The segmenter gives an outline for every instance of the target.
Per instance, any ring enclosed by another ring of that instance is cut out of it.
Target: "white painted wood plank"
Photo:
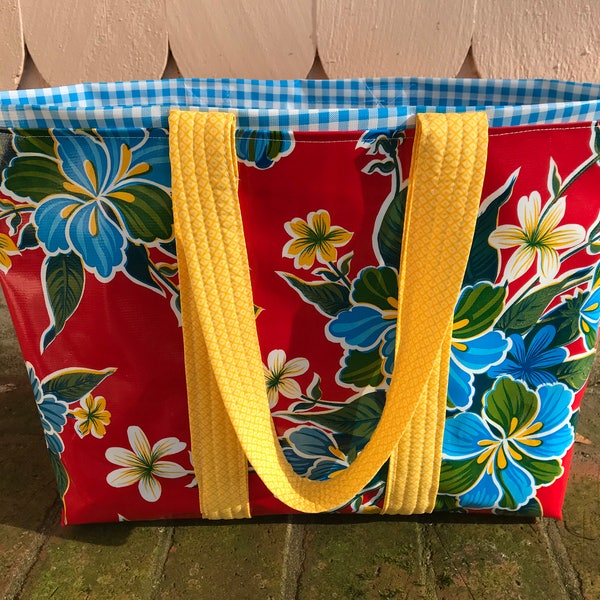
[[[593,0],[479,0],[473,44],[473,53],[478,72],[483,77],[513,78],[532,77],[584,80],[600,82],[600,1]]]
[[[304,78],[311,68],[315,55],[315,45],[313,33],[313,11],[312,0],[272,0],[266,1],[242,0],[167,0],[167,17],[170,45],[179,69],[184,76],[220,77],[279,78]]]
[[[52,2],[48,0],[21,0],[23,26],[27,47],[42,77],[51,85],[57,85],[88,81],[160,78],[166,65],[168,49],[164,0],[72,0],[68,2]]]
[[[22,74],[25,56],[24,44],[20,9],[18,0],[0,0],[0,89],[16,89],[19,83]]]
[[[316,29],[318,50],[325,70],[329,77],[388,76],[411,75],[453,77],[458,73],[469,49],[474,25],[475,0],[317,0]]]

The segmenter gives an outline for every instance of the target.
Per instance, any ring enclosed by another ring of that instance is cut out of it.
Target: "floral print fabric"
[[[18,130],[1,132],[0,271],[28,369],[48,451],[57,478],[66,523],[199,516],[197,483],[190,458],[176,257],[171,210],[167,131],[161,130]],[[508,512],[559,516],[579,405],[593,357],[600,320],[600,218],[595,194],[600,180],[598,126],[587,124],[555,127],[550,137],[543,126],[490,131],[488,167],[471,255],[455,311],[449,369],[447,409],[438,510]],[[395,364],[398,275],[413,132],[381,129],[358,133],[303,133],[239,130],[236,136],[242,209],[269,404],[285,456],[300,475],[321,481],[335,476],[359,455],[378,424],[392,375],[401,377],[402,365]],[[379,512],[385,492],[386,466],[360,494],[338,509],[342,512]],[[287,512],[249,473],[252,514]],[[425,288],[410,291],[434,308],[436,300]]]

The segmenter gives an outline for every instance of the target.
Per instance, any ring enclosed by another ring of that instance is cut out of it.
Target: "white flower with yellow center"
[[[510,225],[501,225],[489,236],[489,244],[497,250],[518,247],[505,266],[505,278],[509,281],[515,280],[527,272],[537,258],[540,281],[545,282],[552,280],[558,272],[560,265],[558,250],[569,248],[582,242],[586,234],[584,228],[577,224],[559,225],[564,216],[566,207],[566,198],[559,198],[542,213],[541,196],[536,190],[529,195],[521,197],[518,204],[518,217],[520,226]]]
[[[112,447],[106,450],[106,459],[112,463],[122,467],[111,472],[107,476],[107,482],[114,487],[123,487],[138,484],[139,491],[143,499],[149,502],[155,502],[160,498],[162,489],[157,477],[168,478],[177,478],[187,475],[188,471],[179,464],[161,459],[165,456],[172,455],[180,452],[185,449],[186,444],[173,437],[160,440],[151,447],[147,437],[139,426],[129,426],[128,431],[128,437],[132,450],[118,447]]]
[[[271,408],[275,406],[278,400],[280,393],[287,398],[292,399],[300,398],[302,394],[300,386],[293,378],[303,374],[308,370],[309,364],[305,358],[297,358],[287,361],[285,351],[278,349],[270,352],[268,356],[266,368],[263,365],[266,382],[269,404]]]

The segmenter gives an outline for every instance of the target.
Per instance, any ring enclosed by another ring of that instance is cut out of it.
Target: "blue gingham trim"
[[[44,89],[0,92],[0,128],[90,128],[117,129],[166,127],[169,110],[176,107],[194,110],[224,110],[236,113],[239,128],[323,131],[410,127],[417,112],[458,112],[486,110],[492,127],[593,121],[600,118],[600,84],[542,80],[503,80],[404,78],[379,78],[375,79],[317,80],[180,79],[84,84]]]

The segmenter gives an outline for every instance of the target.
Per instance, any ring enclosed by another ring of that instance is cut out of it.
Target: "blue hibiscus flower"
[[[46,443],[48,448],[59,455],[64,449],[64,445],[60,436],[67,421],[68,406],[65,402],[58,400],[53,394],[45,394],[41,384],[35,373],[31,364],[26,363],[27,370],[30,380],[43,429]]]
[[[365,267],[352,283],[350,298],[352,304],[350,308],[341,312],[327,325],[326,332],[330,339],[341,342],[346,349],[351,351],[378,353],[381,363],[379,368],[381,372],[380,380],[386,383],[391,378],[394,366],[398,302],[398,275],[396,269],[385,266],[380,267]],[[344,359],[348,363],[348,353]]]
[[[563,474],[561,459],[574,442],[574,431],[571,424],[573,392],[561,383],[544,384],[533,392],[522,383],[505,377],[498,380],[485,397],[481,414],[460,413],[447,421],[444,433],[442,471],[439,490],[442,494],[457,495],[461,507],[479,509],[503,508],[513,511],[525,505],[534,495],[537,487],[550,484]]]
[[[388,378],[392,375],[394,366],[397,312],[397,308],[390,303],[389,309],[385,309],[374,306],[359,304],[346,311],[341,312],[328,326],[328,332],[332,337],[343,340],[348,348],[368,351],[380,347],[380,354],[383,360],[383,367],[385,374]]]
[[[475,391],[473,384],[474,380],[474,374],[486,372],[491,366],[502,360],[505,356],[509,345],[503,333],[498,331],[491,331],[471,339],[452,339],[448,387],[448,397],[450,408],[456,408],[465,411],[472,403]]]
[[[315,427],[301,426],[286,433],[286,439],[289,445],[283,449],[285,456],[296,473],[314,480],[324,480],[328,479],[337,472],[348,467],[349,462],[346,456],[339,448],[337,442],[333,436]]]
[[[247,129],[237,129],[235,136],[236,153],[238,160],[249,166],[252,166],[262,170],[270,168],[279,160],[283,157],[288,155],[293,151],[295,143],[292,133],[287,131],[253,130]]]
[[[556,334],[556,328],[552,325],[545,325],[536,331],[533,336],[529,334],[525,338],[517,334],[513,334],[508,338],[512,341],[512,346],[505,360],[489,369],[489,376],[493,378],[509,375],[516,379],[524,381],[534,387],[547,383],[554,383],[558,381],[556,376],[548,369],[562,363],[567,358],[567,351],[563,348],[550,348]]]
[[[50,132],[54,141],[55,156],[42,156],[21,151],[8,168],[12,175],[6,186],[13,186],[13,192],[27,195],[27,190],[18,190],[20,179],[14,176],[32,160],[36,160],[37,168],[48,172],[49,184],[33,215],[39,241],[49,254],[73,251],[80,256],[87,268],[103,281],[110,279],[113,273],[125,264],[128,244],[151,244],[172,239],[172,209],[169,191],[170,177],[167,133],[161,130],[153,131],[152,136],[147,132],[129,132],[127,138],[118,137],[108,132],[78,130],[74,132]]]
[[[491,366],[499,363],[505,358],[509,343],[503,332],[492,330],[493,325],[503,310],[506,291],[503,286],[495,286],[487,282],[481,282],[474,286],[467,286],[462,291],[454,314],[448,388],[448,405],[450,409],[467,410],[471,405],[475,394],[474,375],[486,372]]]

